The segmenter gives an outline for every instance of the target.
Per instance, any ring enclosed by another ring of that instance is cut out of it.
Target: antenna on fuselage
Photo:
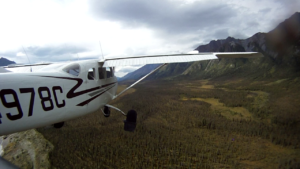
[[[101,60],[104,60],[104,57],[102,49],[101,42],[99,40],[99,43],[101,51],[102,56]]]
[[[30,72],[32,72],[31,62],[30,61],[26,51],[22,45],[22,47],[25,53],[27,58],[30,65]]]

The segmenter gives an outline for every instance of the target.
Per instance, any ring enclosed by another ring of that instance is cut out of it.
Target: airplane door
[[[101,101],[104,105],[105,104],[111,100],[115,94],[115,89],[116,91],[117,86],[116,82],[117,80],[114,76],[113,68],[109,67],[101,67],[101,65],[98,69],[99,77],[99,85],[103,86],[102,87],[101,89],[102,89],[104,93],[101,96]]]
[[[108,83],[107,80],[107,76],[106,69],[105,67],[101,67],[101,65],[98,69],[99,81],[100,82],[98,82],[101,87],[102,85],[102,91],[105,91],[106,87],[103,87]],[[107,94],[106,92],[101,95],[101,101],[100,99],[101,104],[104,104],[108,102]]]
[[[90,90],[90,92],[87,92],[86,97],[87,95],[87,100],[91,100],[90,101],[87,106],[90,109],[96,109],[99,105],[100,101],[100,97],[97,96],[101,93],[101,86],[100,81],[98,77],[96,68],[94,67],[88,69],[87,77],[85,85],[86,86],[86,90]]]
[[[92,92],[88,92],[88,98],[91,98],[89,97],[94,95],[92,94],[93,92],[94,91],[97,91],[97,89],[94,89],[94,88],[98,87],[99,85],[98,86],[99,81],[97,77],[96,70],[96,68],[89,68],[88,70],[87,79],[85,84],[86,88],[86,90],[91,90]]]

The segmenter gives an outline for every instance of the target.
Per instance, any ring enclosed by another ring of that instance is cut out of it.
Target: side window
[[[98,68],[99,74],[99,79],[105,79],[106,78],[105,74],[106,76],[106,69],[102,67],[100,67]]]
[[[114,75],[114,68],[112,67],[110,67],[111,73],[111,77],[115,76]]]
[[[75,76],[78,76],[80,72],[80,66],[77,64],[73,64],[71,65],[70,65],[64,68],[63,71],[65,71],[65,72]]]
[[[95,76],[95,69],[94,68],[90,68],[88,71],[88,75],[87,75],[89,80],[94,80]]]
[[[106,67],[106,77],[108,78],[112,77],[112,73],[110,68],[108,67]]]

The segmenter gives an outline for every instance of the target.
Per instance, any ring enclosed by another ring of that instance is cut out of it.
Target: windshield
[[[80,68],[79,64],[71,64],[73,65],[69,65],[63,69],[63,71],[72,75],[77,76],[78,76],[80,72]]]

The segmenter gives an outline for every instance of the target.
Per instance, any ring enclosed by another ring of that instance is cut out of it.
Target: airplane
[[[110,109],[114,109],[122,113],[127,118],[124,121],[124,130],[133,132],[136,127],[137,112],[131,109],[126,113],[108,103],[118,97],[126,91],[162,67],[169,63],[194,62],[194,61],[211,60],[223,58],[252,58],[263,57],[262,53],[252,52],[235,52],[213,53],[199,53],[197,50],[186,54],[181,54],[159,55],[96,59],[56,63],[29,64],[27,65],[11,65],[0,68],[0,136],[34,128],[52,125],[56,128],[61,128],[64,124],[64,122],[81,116],[101,110],[105,117],[110,117]],[[116,94],[118,84],[114,67],[118,66],[137,65],[143,65],[146,64],[162,64],[144,76],[118,94]]]

